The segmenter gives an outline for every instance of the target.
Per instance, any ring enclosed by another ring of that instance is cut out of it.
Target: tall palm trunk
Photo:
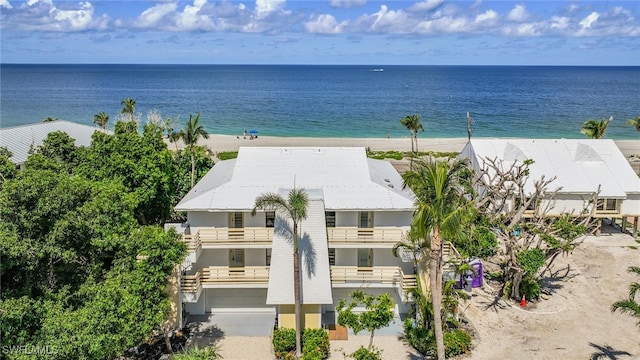
[[[431,241],[430,260],[429,264],[430,268],[430,275],[431,291],[434,314],[434,329],[437,347],[437,356],[438,360],[444,360],[445,356],[443,335],[442,312],[442,294],[441,281],[439,281],[438,277],[441,271],[440,269],[442,242],[439,229],[435,227]]]
[[[195,157],[194,150],[191,146],[190,150],[191,168],[191,188],[193,188],[195,180]]]
[[[300,274],[299,251],[298,247],[297,230],[297,224],[294,224],[294,251],[293,255],[294,263],[294,303],[296,334],[296,357],[300,357],[302,353],[301,334],[301,306],[300,295],[301,291]]]

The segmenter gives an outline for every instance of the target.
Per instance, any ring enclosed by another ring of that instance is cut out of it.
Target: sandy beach
[[[383,151],[391,150],[406,151],[411,151],[411,141],[409,137],[395,138],[329,138],[307,137],[283,137],[261,136],[251,141],[248,135],[246,139],[241,136],[210,134],[208,139],[200,140],[199,144],[206,146],[215,153],[225,151],[236,151],[243,146],[259,147],[290,146],[294,147],[303,146],[346,147],[367,147],[372,150]],[[460,152],[467,142],[467,138],[424,138],[418,137],[418,147],[420,151],[449,152]],[[640,155],[640,140],[614,140],[625,156]],[[176,145],[170,144],[171,149]]]

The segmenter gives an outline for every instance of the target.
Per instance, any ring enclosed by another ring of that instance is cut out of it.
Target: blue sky
[[[0,0],[0,62],[5,63],[145,63],[168,64],[328,64],[507,65],[640,65],[640,1],[446,1],[442,0],[386,1],[352,0],[304,1],[280,0],[222,1],[200,0],[181,1],[169,0],[145,1],[124,0],[76,1],[45,0]]]

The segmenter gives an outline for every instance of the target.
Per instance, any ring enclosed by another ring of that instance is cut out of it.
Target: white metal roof
[[[218,162],[209,172],[185,197],[176,207],[178,211],[201,210],[224,211],[253,209],[256,197],[268,192],[278,192],[279,189],[288,188],[322,189],[325,207],[332,210],[349,209],[378,210],[412,210],[414,206],[414,194],[408,189],[402,190],[402,178],[389,162],[379,160],[367,159],[365,148],[359,147],[241,147],[237,159]]]
[[[325,209],[323,204],[321,191],[317,189],[311,189],[309,196],[309,202],[306,219],[300,222],[299,233],[299,243],[301,282],[301,304],[329,304],[333,303],[328,253],[327,235],[325,224]],[[275,224],[267,297],[266,304],[294,304],[294,270],[292,258],[293,254],[292,231],[292,223],[278,214]],[[282,189],[281,195],[288,193],[289,189]]]
[[[44,122],[0,129],[0,146],[5,146],[13,155],[10,160],[16,164],[21,164],[25,162],[28,157],[30,149],[40,146],[49,133],[57,131],[62,131],[66,133],[75,140],[75,146],[89,146],[91,143],[91,137],[97,129],[96,127],[60,120],[55,121]]]
[[[613,198],[625,198],[626,194],[640,193],[640,180],[614,142],[609,139],[472,139],[463,150],[461,155],[469,157],[475,167],[479,167],[484,159],[502,159],[505,169],[515,161],[520,162],[530,158],[535,162],[529,166],[530,174],[525,190],[529,192],[534,192],[533,182],[539,180],[543,175],[548,179],[556,175],[556,180],[549,185],[549,190],[554,190],[561,186],[560,193],[567,193],[586,194],[595,192],[600,185],[601,191],[599,196]]]

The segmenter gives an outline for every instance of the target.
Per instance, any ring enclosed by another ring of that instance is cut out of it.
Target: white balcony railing
[[[199,247],[203,249],[212,248],[240,248],[248,246],[271,246],[273,239],[273,235],[274,229],[265,227],[229,228],[204,228],[198,229],[196,233],[192,235],[183,235],[183,240],[187,245],[189,251],[196,251]]]
[[[181,291],[186,292],[195,293],[202,287],[212,287],[234,285],[255,285],[261,287],[266,287],[269,279],[269,266],[263,266],[231,267],[223,266],[212,266],[203,268],[199,270],[194,274],[190,275],[183,275],[181,282]]]
[[[409,274],[404,274],[400,267],[388,266],[361,267],[351,266],[331,266],[331,279],[333,285],[345,285],[366,284],[374,286],[388,286],[399,287],[405,291],[416,286],[416,279],[415,275]]]
[[[328,241],[330,247],[348,246],[375,245],[383,245],[391,247],[395,244],[402,241],[406,230],[399,227],[379,227],[369,228],[347,227],[331,227],[327,229]]]

